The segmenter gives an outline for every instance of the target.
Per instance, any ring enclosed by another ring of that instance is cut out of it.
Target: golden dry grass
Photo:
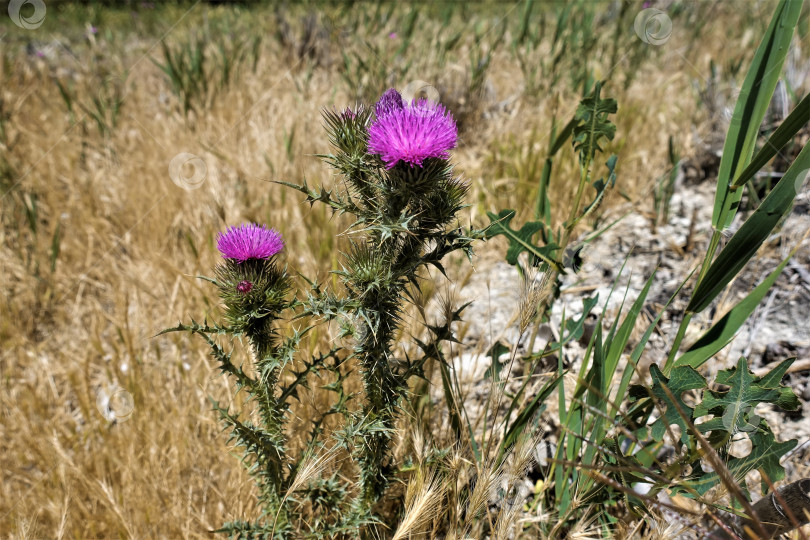
[[[211,287],[194,276],[210,274],[216,258],[214,234],[227,225],[251,220],[278,227],[286,239],[289,269],[323,279],[338,265],[341,223],[322,208],[301,205],[300,197],[268,180],[329,182],[329,171],[312,155],[329,149],[319,118],[322,107],[342,107],[355,100],[341,80],[340,46],[328,35],[316,58],[298,58],[273,38],[277,23],[267,8],[232,13],[238,27],[265,36],[256,70],[241,69],[233,84],[191,120],[183,117],[166,79],[148,57],[161,58],[158,39],[175,42],[228,9],[195,5],[161,8],[158,15],[141,12],[142,22],[128,20],[128,10],[63,12],[50,7],[46,26],[26,33],[3,20],[2,109],[5,139],[0,150],[9,172],[3,183],[0,271],[3,282],[0,303],[0,369],[2,373],[0,444],[3,468],[0,486],[0,536],[6,538],[204,538],[225,520],[255,515],[252,486],[210,409],[209,396],[235,407],[240,403],[225,379],[219,376],[203,342],[184,335],[153,336],[176,321],[217,317],[217,300]],[[620,153],[619,189],[633,198],[645,192],[653,178],[667,169],[666,140],[674,132],[687,156],[693,144],[688,132],[703,121],[692,82],[702,83],[712,57],[719,66],[751,50],[760,29],[745,26],[768,17],[771,5],[756,4],[750,14],[731,8],[722,9],[723,25],[705,27],[698,45],[689,41],[689,30],[676,27],[671,43],[641,65],[627,89],[612,83],[607,91],[620,102],[617,139],[609,148]],[[518,96],[504,111],[496,103],[516,93],[522,76],[507,47],[498,49],[487,75],[493,97],[481,104],[487,114],[469,128],[453,158],[472,186],[469,219],[481,225],[484,210],[518,206],[526,216],[538,173],[521,174],[526,162],[543,153],[552,109],[566,121],[578,101],[577,92],[563,85],[547,96]],[[115,128],[104,137],[79,104],[89,106],[109,77],[117,77],[125,99]],[[201,157],[207,173],[200,189],[182,190],[168,177],[169,162],[182,151]],[[112,424],[98,412],[97,397],[113,384],[132,394],[135,408],[127,420]],[[553,200],[561,210],[571,198],[563,183],[575,169],[570,155],[558,163]],[[441,496],[428,477],[409,500],[419,507]],[[452,23],[463,32],[495,11],[515,14],[510,3]],[[466,72],[468,50],[478,44],[467,38],[446,72]],[[69,85],[77,99],[72,118],[53,80]],[[625,78],[619,65],[594,65],[597,77]],[[90,20],[107,22],[91,40],[83,38]],[[317,394],[295,412],[303,418],[318,407]],[[478,246],[479,253],[499,258],[501,245]],[[442,78],[442,73],[425,65],[418,79]],[[61,242],[51,271],[52,240],[58,228]],[[26,219],[36,197],[36,235]],[[379,39],[398,28],[384,26],[368,38]],[[25,50],[26,43],[47,53],[43,58]],[[310,348],[330,338],[321,333]],[[407,81],[376,82],[402,87]],[[284,141],[294,132],[288,153]]]

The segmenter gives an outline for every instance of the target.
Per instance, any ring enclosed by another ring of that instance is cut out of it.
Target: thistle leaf
[[[729,386],[730,390],[723,392],[708,391],[704,393],[703,400],[695,408],[693,417],[697,418],[711,413],[722,414],[722,428],[731,433],[742,431],[751,431],[757,427],[749,424],[749,414],[757,404],[781,402],[782,408],[797,409],[800,405],[797,398],[791,389],[784,387],[779,383],[782,376],[795,359],[786,360],[763,377],[756,377],[748,368],[746,358],[740,358],[736,367],[720,371],[716,378],[716,383]]]
[[[656,420],[652,427],[651,434],[655,440],[661,441],[666,430],[669,425],[678,425],[681,430],[681,443],[689,444],[689,428],[679,412],[679,407],[688,417],[692,417],[693,409],[683,401],[682,396],[685,391],[706,388],[707,384],[705,379],[696,371],[687,365],[674,369],[668,380],[654,363],[649,369],[653,380],[652,394],[663,401],[666,408],[661,417]],[[668,389],[677,402],[676,406],[669,394],[664,388]]]
[[[512,229],[509,224],[515,216],[517,211],[510,209],[500,211],[497,215],[490,212],[486,213],[492,222],[486,230],[485,237],[488,239],[498,235],[505,235],[510,243],[506,255],[506,261],[512,265],[516,265],[520,254],[524,251],[529,253],[558,270],[562,271],[560,264],[552,259],[552,254],[560,247],[553,243],[540,247],[533,244],[532,237],[538,232],[545,229],[543,222],[535,221],[526,222],[519,230]]]
[[[592,162],[597,151],[603,151],[601,147],[602,139],[613,140],[617,127],[608,119],[608,115],[616,113],[618,108],[616,100],[611,98],[601,99],[600,94],[603,82],[597,82],[591,94],[580,102],[574,118],[580,123],[573,128],[573,144],[575,149],[579,154],[581,166],[586,167]]]
[[[743,457],[730,459],[727,464],[727,468],[733,477],[742,480],[750,471],[757,470],[762,473],[762,492],[765,493],[769,490],[766,478],[773,482],[777,482],[785,477],[785,472],[780,463],[780,459],[797,445],[798,440],[794,439],[783,442],[777,442],[766,421],[761,420],[756,430],[750,434],[752,448],[749,454]],[[711,488],[721,483],[717,472],[704,472],[699,464],[694,468],[696,480],[690,483],[698,494],[703,495]]]

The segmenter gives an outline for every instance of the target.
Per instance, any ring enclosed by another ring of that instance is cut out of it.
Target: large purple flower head
[[[404,101],[400,93],[395,88],[390,88],[384,92],[378,101],[375,106],[375,114],[378,118],[390,112],[403,109],[405,105]]]
[[[389,170],[401,161],[420,168],[426,158],[449,158],[448,150],[455,148],[458,134],[456,123],[452,116],[442,105],[425,100],[418,100],[399,109],[392,110],[378,117],[369,128],[369,152],[381,156]]]
[[[218,235],[217,248],[224,258],[234,260],[240,263],[252,259],[261,260],[268,259],[281,251],[284,246],[284,242],[279,232],[271,228],[250,223],[246,223],[236,227],[229,227],[225,232]]]

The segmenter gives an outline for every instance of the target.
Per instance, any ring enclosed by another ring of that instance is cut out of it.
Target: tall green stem
[[[694,314],[686,312],[680,324],[679,328],[662,371],[664,375],[668,376],[674,366],[673,362],[679,351],[684,336]],[[703,279],[710,266],[716,251],[719,245],[721,234],[718,230],[714,230],[696,282],[693,290],[696,290],[698,285]]]

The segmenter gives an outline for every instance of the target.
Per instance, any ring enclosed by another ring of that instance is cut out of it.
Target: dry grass
[[[285,234],[289,269],[325,280],[339,258],[341,222],[320,208],[301,205],[298,198],[269,179],[328,181],[326,168],[312,155],[329,149],[321,127],[320,109],[353,101],[340,79],[340,47],[322,47],[316,60],[289,55],[273,37],[275,20],[265,11],[235,16],[242,26],[265,36],[255,73],[247,69],[202,113],[185,120],[164,76],[148,57],[160,58],[158,39],[179,40],[206,19],[224,13],[201,5],[168,8],[130,24],[126,12],[102,12],[94,18],[109,24],[90,40],[82,37],[92,15],[60,14],[49,5],[47,26],[26,33],[3,21],[2,112],[5,134],[0,159],[11,171],[2,179],[2,228],[0,232],[0,351],[1,384],[0,454],[4,463],[0,491],[0,536],[7,538],[207,538],[223,521],[255,513],[251,482],[233,455],[210,407],[209,397],[239,406],[225,379],[218,377],[204,343],[184,335],[152,336],[180,320],[215,318],[219,310],[212,289],[194,276],[209,274],[215,262],[214,235],[224,226],[250,220],[270,224]],[[687,30],[676,28],[670,46],[644,65],[627,89],[612,84],[608,91],[619,100],[618,138],[610,147],[621,152],[619,188],[633,198],[666,168],[666,137],[676,132],[687,156],[692,144],[686,133],[702,119],[691,83],[707,75],[710,57],[721,65],[752,43],[730,8],[722,27],[704,29],[700,49],[687,42]],[[472,185],[470,220],[481,224],[484,210],[513,206],[526,209],[537,177],[520,174],[521,163],[544,149],[552,109],[567,120],[579,99],[568,87],[531,100],[518,96],[504,112],[495,102],[515,94],[521,75],[505,46],[496,53],[487,78],[497,99],[484,102],[488,114],[471,128],[453,158]],[[77,104],[71,117],[53,79],[60,79],[87,106],[109,76],[120,77],[124,102],[115,128],[105,137]],[[187,192],[174,184],[167,173],[170,160],[182,151],[200,156],[208,170],[201,188]],[[98,393],[113,384],[132,394],[135,408],[127,420],[109,424],[96,407]],[[442,488],[426,477],[410,498],[417,528],[427,522],[420,509],[442,496]],[[597,75],[623,80],[621,64],[596,67]],[[555,177],[563,182],[574,169],[571,157],[560,160]],[[296,412],[303,420],[319,406],[317,393]],[[570,196],[559,182],[552,196],[561,210]],[[465,48],[448,71],[467,69]],[[36,235],[26,218],[36,196]],[[51,270],[52,240],[58,229],[61,243]],[[330,337],[322,332],[308,345],[322,346]],[[502,253],[496,245],[478,247],[479,252]],[[46,56],[25,52],[27,42]],[[415,78],[441,76],[435,70]],[[288,153],[284,141],[294,132]]]

